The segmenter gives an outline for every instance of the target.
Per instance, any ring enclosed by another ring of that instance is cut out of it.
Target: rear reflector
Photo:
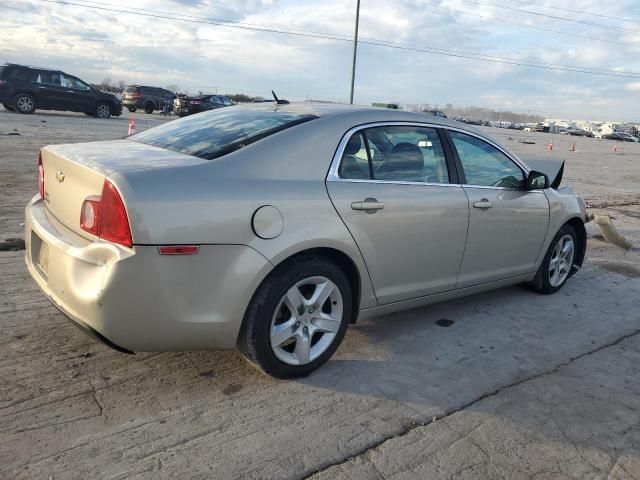
[[[160,255],[191,255],[198,254],[199,250],[199,245],[169,245],[165,246],[160,246],[158,247]]]

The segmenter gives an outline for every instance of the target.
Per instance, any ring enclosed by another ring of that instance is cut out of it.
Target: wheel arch
[[[563,225],[569,225],[573,227],[576,233],[577,238],[576,239],[578,244],[577,249],[576,256],[574,260],[574,264],[579,267],[582,267],[586,252],[587,238],[586,230],[582,219],[578,217],[572,217],[566,221]]]
[[[361,275],[355,261],[346,253],[338,249],[331,247],[314,247],[304,249],[294,253],[283,259],[275,265],[271,272],[265,276],[256,290],[257,292],[265,281],[273,274],[279,270],[285,267],[290,263],[301,257],[310,256],[321,257],[333,263],[339,267],[347,277],[350,285],[353,297],[352,302],[351,323],[356,323],[359,311],[362,291],[362,284]]]

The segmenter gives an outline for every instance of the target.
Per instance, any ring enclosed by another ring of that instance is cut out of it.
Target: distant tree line
[[[500,121],[516,123],[530,123],[543,122],[545,118],[538,115],[532,114],[517,113],[512,111],[498,110],[480,107],[456,107],[451,104],[447,104],[444,106],[439,106],[438,104],[432,105],[428,103],[422,103],[418,104],[404,104],[403,109],[409,111],[416,112],[420,112],[432,110],[438,110],[443,111],[449,118],[462,117],[472,119],[492,121]]]

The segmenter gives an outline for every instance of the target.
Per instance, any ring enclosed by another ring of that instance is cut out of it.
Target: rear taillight
[[[39,193],[41,198],[44,199],[45,197],[45,185],[44,172],[44,168],[42,160],[42,156],[41,152],[39,152],[38,157],[38,179]]]
[[[135,92],[131,94],[131,96],[137,98],[141,97],[141,93]]]
[[[117,190],[109,181],[105,180],[103,185],[102,194],[100,197],[95,196],[87,197],[83,203],[81,214],[80,225],[82,229],[102,239],[128,247],[132,247],[132,238],[127,213],[122,199]]]
[[[198,105],[202,103],[201,102],[200,100],[192,100],[191,99],[190,104],[194,105]]]

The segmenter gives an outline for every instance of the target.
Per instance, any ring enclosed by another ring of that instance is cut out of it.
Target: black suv
[[[123,105],[131,112],[135,112],[138,108],[143,109],[146,113],[151,114],[155,110],[162,110],[164,102],[172,103],[176,95],[168,90],[156,87],[132,85],[127,87],[124,91],[123,96]]]
[[[53,70],[10,64],[0,65],[0,101],[7,110],[25,114],[33,113],[36,109],[73,111],[80,112],[100,118],[107,118],[120,115],[122,111],[122,106],[120,102],[114,95],[96,90],[81,80],[58,70]]]

